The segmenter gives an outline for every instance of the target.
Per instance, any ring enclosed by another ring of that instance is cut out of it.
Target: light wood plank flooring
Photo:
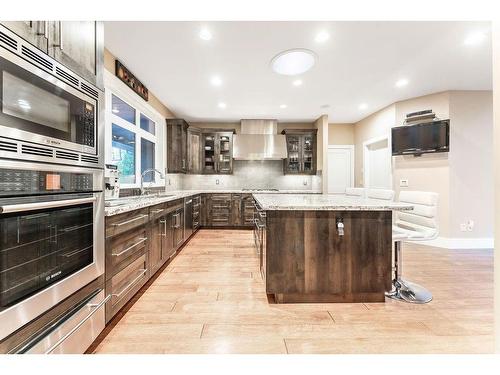
[[[151,285],[136,297],[136,301],[92,351],[96,353],[357,353],[493,353],[493,250],[447,250],[407,244],[403,249],[404,277],[430,288],[435,299],[427,305],[414,305],[388,300],[384,303],[346,304],[270,304],[266,297],[264,285],[259,272],[251,231],[237,230],[200,230]]]

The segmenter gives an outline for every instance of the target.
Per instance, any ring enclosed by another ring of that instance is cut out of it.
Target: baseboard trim
[[[494,249],[494,238],[451,238],[439,237],[435,239],[427,241],[408,241],[418,244],[449,249]]]

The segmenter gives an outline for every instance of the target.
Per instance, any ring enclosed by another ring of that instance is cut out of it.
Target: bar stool
[[[351,196],[356,196],[364,198],[365,196],[365,188],[346,188],[345,193],[346,195]]]
[[[394,199],[394,190],[384,189],[367,189],[366,194],[367,198],[384,200],[391,201]]]
[[[413,205],[414,209],[410,211],[402,211],[397,213],[397,217],[393,226],[393,232],[392,237],[395,247],[394,265],[395,269],[395,273],[393,281],[393,289],[385,295],[393,299],[414,303],[429,303],[432,299],[432,293],[425,288],[415,283],[405,280],[401,277],[402,271],[402,242],[407,241],[425,241],[437,238],[439,233],[437,218],[437,214],[438,194],[431,192],[409,191],[402,191],[399,196],[399,201]]]

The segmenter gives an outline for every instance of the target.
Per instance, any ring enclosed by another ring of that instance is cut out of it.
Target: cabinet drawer
[[[231,194],[212,194],[211,199],[213,201],[230,201],[231,199]]]
[[[148,241],[147,231],[145,226],[144,226],[107,239],[106,250],[106,279],[109,279],[124,268],[134,259],[139,255],[145,253],[147,249]]]
[[[106,319],[107,321],[119,311],[147,281],[149,275],[148,274],[147,259],[146,254],[143,254],[106,282],[107,294],[111,294],[111,298],[106,307]]]
[[[144,208],[146,209],[137,210],[113,216],[106,217],[106,237],[110,237],[119,234],[123,233],[129,230],[145,224],[149,221],[149,208]]]
[[[213,226],[225,226],[229,225],[229,221],[230,221],[228,216],[220,216],[218,217],[212,217],[211,222]]]
[[[163,216],[167,214],[169,210],[166,204],[164,203],[162,204],[156,205],[149,208],[149,219],[150,221]]]

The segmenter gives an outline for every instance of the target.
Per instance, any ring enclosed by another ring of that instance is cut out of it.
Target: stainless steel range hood
[[[277,120],[260,120],[246,119],[241,121],[241,133],[233,136],[233,158],[241,160],[277,160],[287,158],[286,140],[285,135],[277,134]]]

